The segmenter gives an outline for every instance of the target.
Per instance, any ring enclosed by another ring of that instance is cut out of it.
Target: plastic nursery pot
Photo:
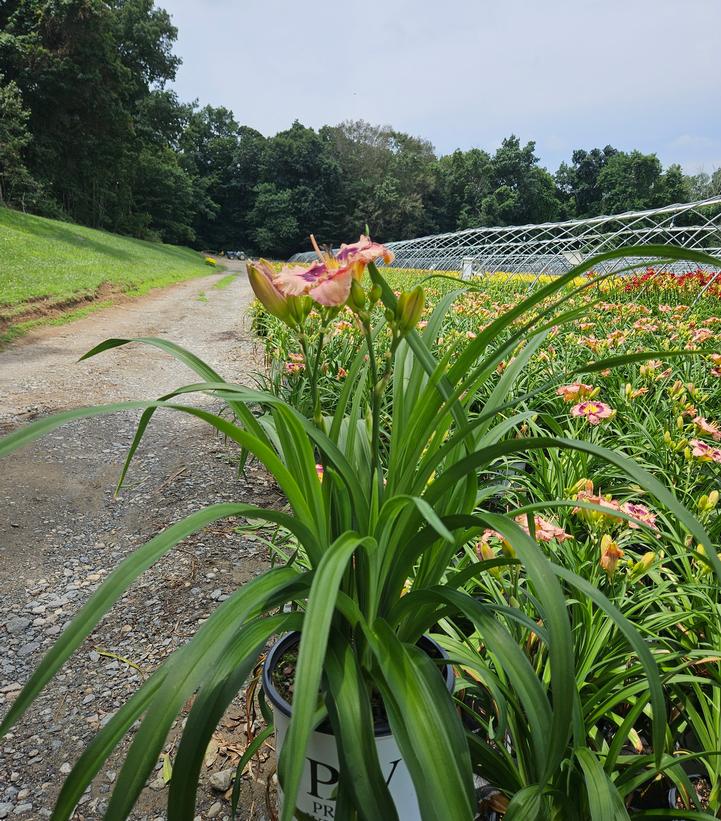
[[[303,775],[296,803],[297,809],[319,821],[334,819],[336,803],[335,796],[339,775],[339,761],[335,738],[327,721],[312,733],[306,753]],[[381,767],[401,821],[421,821],[420,810],[410,774],[404,763],[399,749],[387,723],[377,722],[375,728],[376,746]],[[276,749],[276,756],[280,755],[290,721],[292,707],[279,693],[272,680],[273,672],[288,651],[292,650],[300,641],[300,633],[294,632],[286,635],[275,644],[267,656],[263,669],[263,689],[273,709]],[[417,645],[435,658],[448,658],[446,654],[438,644],[428,636],[423,636]],[[455,677],[451,665],[447,664],[441,671],[449,692],[453,691]],[[279,786],[278,793],[279,809],[284,799]]]

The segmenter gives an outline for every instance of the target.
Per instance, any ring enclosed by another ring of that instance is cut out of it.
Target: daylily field
[[[681,754],[721,749],[721,658],[721,617],[716,584],[705,555],[710,548],[718,552],[721,541],[721,289],[716,282],[695,302],[711,275],[699,272],[680,278],[649,272],[606,280],[585,288],[590,279],[579,279],[567,288],[570,322],[550,326],[542,340],[517,347],[511,356],[495,362],[495,377],[482,389],[489,394],[517,367],[514,395],[528,397],[507,412],[507,437],[554,435],[579,438],[629,456],[670,488],[704,522],[714,546],[697,544],[673,515],[657,506],[622,470],[593,455],[572,450],[530,449],[524,461],[499,459],[478,494],[481,507],[510,513],[559,563],[605,593],[637,629],[663,651],[657,657],[666,676],[673,740],[668,743]],[[496,275],[464,284],[454,274],[389,268],[381,271],[397,294],[422,282],[427,301],[419,327],[438,357],[453,362],[456,351],[529,293],[534,277]],[[635,663],[618,629],[583,604],[575,632],[575,653],[587,732],[604,748],[603,734],[627,719],[631,734],[617,765],[650,752],[647,715],[626,716],[624,678]],[[306,363],[294,335],[256,302],[253,319],[267,356],[269,388],[310,413]],[[362,349],[362,337],[351,310],[343,308],[324,342],[324,368],[319,380],[323,414],[331,414],[354,359]],[[500,566],[470,587],[477,597],[517,606],[524,570]],[[496,532],[487,529],[467,553],[468,561],[512,555],[512,549]],[[690,768],[715,787],[710,806],[720,806],[721,755],[700,755]],[[651,350],[653,355],[615,365],[614,358]],[[379,360],[389,342],[381,330],[375,339]],[[430,319],[440,304],[443,318]],[[526,651],[534,659],[531,636]]]
[[[627,454],[673,488],[682,502],[716,520],[711,534],[721,539],[721,519],[713,514],[721,485],[721,280],[717,281],[693,304],[713,275],[699,271],[680,278],[650,270],[634,276],[606,280],[588,289],[586,280],[579,278],[567,290],[576,292],[565,310],[578,310],[578,318],[562,327],[551,326],[543,343],[527,360],[516,383],[515,394],[529,393],[526,414],[509,426],[509,436],[531,433],[574,436]],[[619,478],[605,462],[572,452],[553,454],[541,452],[529,464],[504,466],[502,501],[507,510],[532,503],[585,500],[603,504],[610,512],[620,509],[647,522],[654,529],[673,527],[661,514],[652,510],[635,488]],[[437,356],[453,360],[453,352],[529,294],[529,288],[551,279],[532,276],[498,274],[464,284],[453,273],[403,269],[381,270],[397,294],[422,282],[427,302],[419,327],[428,335],[428,318],[441,299],[451,303],[433,343]],[[537,537],[556,546],[573,541],[573,559],[598,566],[594,573],[608,569],[606,553],[600,553],[600,536],[613,536],[619,571],[610,581],[616,586],[638,576],[640,560],[656,577],[669,579],[661,556],[646,554],[650,546],[634,522],[587,512],[569,504],[536,519]],[[254,302],[254,325],[265,347],[271,389],[302,408],[309,387],[303,354],[287,327]],[[324,340],[325,367],[319,380],[325,413],[331,413],[352,361],[361,346],[361,333],[350,310],[345,308]],[[602,360],[656,350],[655,358],[584,372],[584,368]],[[706,564],[695,561],[693,551],[703,551],[705,546],[689,545],[688,571],[695,578],[706,573]],[[496,384],[523,349],[521,344],[512,357],[498,361]],[[493,550],[494,539],[489,535],[483,551]],[[385,337],[378,335],[378,345],[381,355]]]

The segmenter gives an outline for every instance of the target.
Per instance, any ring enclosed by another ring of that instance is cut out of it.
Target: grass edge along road
[[[138,296],[156,288],[221,271],[223,267],[210,267],[199,253],[188,248],[124,237],[95,229],[0,208],[0,344],[16,338],[39,324],[61,324],[108,306],[120,296]]]

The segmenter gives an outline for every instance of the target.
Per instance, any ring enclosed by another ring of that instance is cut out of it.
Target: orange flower
[[[570,403],[585,399],[589,399],[598,394],[599,389],[587,384],[578,382],[558,387],[555,393],[562,397],[564,402]]]
[[[602,538],[600,548],[601,553],[600,564],[603,569],[609,577],[613,576],[616,570],[618,562],[623,556],[624,552],[612,538],[612,537],[606,534]]]
[[[549,542],[553,540],[560,542],[573,538],[561,528],[549,521],[539,515],[534,515],[535,533],[535,539],[539,542]],[[515,517],[516,523],[530,536],[527,518],[524,514]]]

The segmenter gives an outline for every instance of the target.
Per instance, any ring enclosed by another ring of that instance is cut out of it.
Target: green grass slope
[[[13,314],[22,314],[24,303],[46,299],[52,304],[93,297],[102,285],[109,285],[115,291],[139,293],[180,280],[206,275],[212,272],[201,256],[191,249],[132,239],[76,225],[24,214],[0,207],[0,311],[6,320]]]

